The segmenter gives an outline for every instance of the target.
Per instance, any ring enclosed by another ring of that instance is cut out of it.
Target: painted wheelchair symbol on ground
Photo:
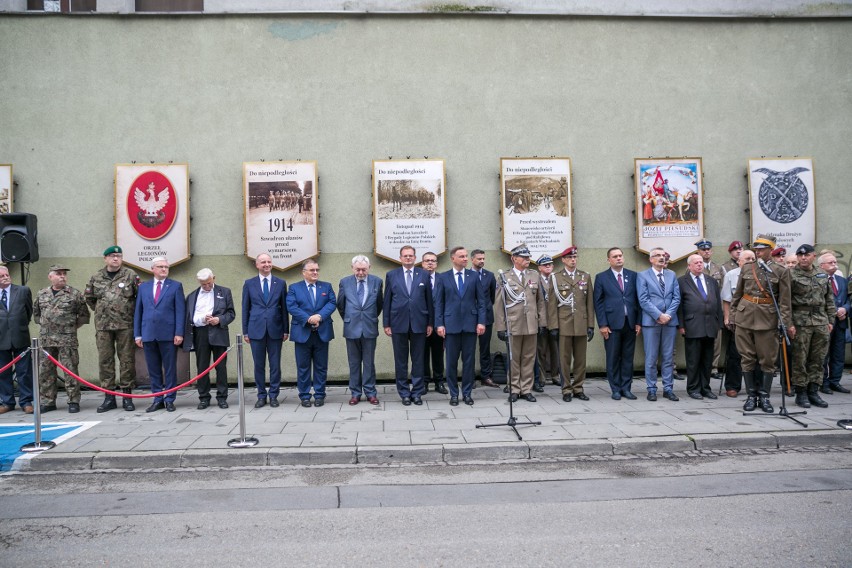
[[[0,425],[0,472],[19,469],[22,461],[40,455],[37,453],[24,453],[19,450],[23,445],[35,442],[35,430],[33,424],[17,424],[15,425]],[[78,434],[98,424],[98,422],[78,422],[74,423],[46,423],[41,426],[41,441],[51,440],[58,445]]]

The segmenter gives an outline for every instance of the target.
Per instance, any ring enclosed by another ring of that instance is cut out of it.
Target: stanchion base
[[[247,438],[243,439],[239,438],[235,438],[228,442],[228,446],[234,448],[241,448],[254,447],[259,443],[258,439],[254,438]]]
[[[33,453],[40,452],[54,448],[56,445],[56,443],[49,441],[43,441],[39,443],[33,443],[27,444],[21,447],[19,451],[26,453]]]
[[[838,420],[837,425],[841,428],[843,428],[848,430],[852,430],[852,420],[846,419],[844,420]]]

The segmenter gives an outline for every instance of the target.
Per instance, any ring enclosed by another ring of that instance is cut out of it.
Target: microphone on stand
[[[759,267],[766,272],[771,272],[771,269],[763,259],[758,259],[757,262]]]

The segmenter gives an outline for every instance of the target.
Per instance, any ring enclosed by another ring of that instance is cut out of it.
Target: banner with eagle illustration
[[[187,164],[117,164],[115,171],[115,230],[116,244],[123,248],[124,263],[151,274],[151,262],[158,257],[165,257],[172,266],[190,259],[188,193],[189,181]]]
[[[813,162],[811,158],[777,158],[775,159],[749,159],[748,174],[751,236],[752,240],[759,234],[771,234],[775,236],[777,245],[793,252],[800,244],[816,244],[816,213]]]

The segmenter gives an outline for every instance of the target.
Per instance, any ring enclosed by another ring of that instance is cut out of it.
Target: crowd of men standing
[[[841,384],[850,302],[848,281],[838,272],[836,255],[804,243],[796,251],[794,265],[770,235],[759,235],[748,250],[740,240],[729,243],[730,260],[720,265],[711,260],[713,243],[703,238],[687,261],[687,272],[679,277],[668,268],[670,256],[662,247],[649,251],[650,267],[638,273],[624,267],[624,252],[615,246],[607,251],[608,269],[594,276],[578,268],[579,252],[573,245],[560,253],[561,270],[555,270],[553,258],[545,254],[536,261],[537,270],[530,269],[531,253],[523,243],[511,251],[511,266],[494,273],[485,269],[485,251],[456,247],[450,250],[451,269],[438,274],[436,253],[424,252],[418,265],[415,247],[400,248],[400,265],[381,278],[370,274],[370,259],[360,254],[351,259],[352,274],[341,279],[337,288],[319,279],[319,262],[310,258],[302,264],[302,279],[290,285],[272,274],[272,258],[264,252],[256,257],[257,275],[243,282],[241,333],[252,351],[258,407],[279,407],[283,342],[295,343],[296,383],[301,407],[322,406],[325,402],[329,344],[334,337],[332,314],[341,314],[349,368],[350,405],[378,403],[375,360],[380,320],[393,348],[396,391],[403,405],[421,405],[431,383],[435,392],[449,395],[449,405],[474,405],[477,348],[482,386],[495,387],[490,348],[493,330],[506,345],[510,360],[507,390],[510,401],[532,401],[548,381],[561,386],[562,401],[589,400],[584,391],[587,346],[594,338],[595,319],[604,343],[607,379],[613,400],[638,398],[632,391],[635,344],[641,335],[645,352],[644,373],[647,400],[656,402],[659,376],[665,398],[676,403],[675,339],[678,333],[684,338],[687,396],[696,399],[715,399],[709,380],[724,366],[726,396],[737,397],[744,382],[747,395],[743,410],[773,412],[769,394],[777,371],[782,370],[782,386],[792,385],[797,406],[828,406],[818,394],[849,393]],[[7,367],[0,375],[0,415],[16,408],[12,377],[18,384],[18,404],[26,414],[34,412],[28,325],[31,319],[39,325],[41,347],[75,375],[79,364],[77,330],[94,315],[101,387],[129,396],[135,384],[135,347],[143,349],[154,397],[146,412],[175,411],[178,349],[194,352],[199,373],[215,364],[217,405],[228,409],[227,349],[230,343],[228,327],[236,318],[231,289],[216,284],[214,272],[207,267],[197,272],[198,287],[186,296],[181,283],[169,278],[169,263],[164,257],[152,260],[153,279],[142,284],[134,271],[124,266],[121,247],[111,246],[104,251],[104,267],[91,277],[83,293],[67,284],[68,267],[53,264],[48,275],[50,286],[39,291],[34,301],[28,287],[12,285],[7,266],[0,266],[0,367]],[[55,363],[43,357],[39,370],[41,412],[56,411],[58,378]],[[79,383],[67,372],[64,380],[70,413],[80,412]],[[212,401],[210,376],[197,380],[198,410],[206,409]],[[97,413],[118,408],[115,394],[107,393]],[[123,396],[122,409],[135,411],[132,397]],[[725,361],[721,361],[722,343],[727,343]]]

